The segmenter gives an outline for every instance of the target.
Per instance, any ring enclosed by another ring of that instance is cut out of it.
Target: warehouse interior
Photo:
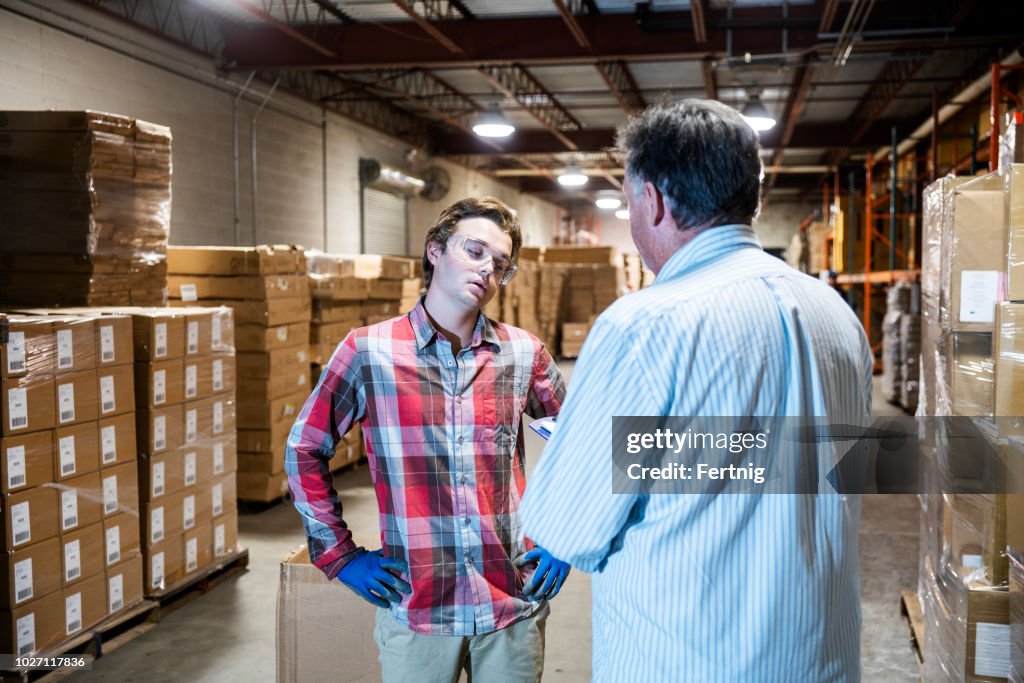
[[[284,436],[335,347],[351,329],[406,313],[421,295],[423,238],[443,208],[462,197],[491,195],[513,207],[524,230],[519,273],[484,314],[526,328],[544,342],[569,380],[592,323],[613,301],[653,282],[632,241],[615,130],[628,116],[661,101],[709,97],[761,119],[762,204],[753,228],[766,251],[833,285],[861,320],[875,356],[874,413],[877,417],[952,416],[992,421],[994,447],[1019,476],[1024,445],[1012,420],[1024,407],[1024,40],[1019,7],[989,0],[514,0],[0,0],[0,311],[26,347],[1,339],[5,418],[0,442],[29,453],[27,480],[16,484],[12,459],[2,461],[8,593],[0,607],[0,652],[90,655],[90,671],[11,669],[3,680],[108,680],[379,679],[372,608],[309,565],[301,520],[288,499],[282,461]],[[998,493],[865,495],[860,536],[863,681],[1024,681],[1023,494]],[[590,680],[590,581],[576,570],[551,606],[544,678],[560,681]],[[375,499],[361,436],[353,429],[331,463],[349,524],[361,545],[379,547]],[[33,540],[18,542],[16,504],[78,487],[102,501],[70,526],[54,494],[52,529],[31,527]],[[131,553],[69,573],[67,543],[109,543],[112,526]],[[15,565],[27,556],[65,571],[19,600]],[[61,388],[71,382],[97,404],[65,422]],[[108,454],[105,438],[124,429],[139,438],[138,460]],[[106,508],[107,480],[117,470],[114,496],[138,496],[132,517]],[[67,437],[78,437],[95,462],[65,470]],[[18,425],[9,390],[27,392],[29,426]],[[525,429],[528,474],[544,450],[541,438]],[[171,499],[184,511],[185,529],[164,522],[162,502]],[[33,400],[49,390],[50,420],[40,425]],[[37,625],[31,647],[18,637],[29,613]],[[115,568],[130,599],[114,607]],[[923,438],[924,446],[945,455],[942,438]],[[32,470],[32,447],[51,465]],[[71,630],[70,599],[84,618]],[[485,122],[506,135],[480,134]],[[104,596],[93,611],[88,592]]]

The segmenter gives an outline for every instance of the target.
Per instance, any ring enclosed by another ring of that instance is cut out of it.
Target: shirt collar
[[[750,248],[763,249],[751,226],[742,224],[730,224],[706,229],[672,255],[662,268],[656,278],[655,283],[663,282],[677,277],[702,266],[707,263],[739,249]]]
[[[437,339],[440,334],[431,322],[424,305],[425,297],[421,297],[417,303],[408,315],[416,338],[417,348],[421,350]],[[500,341],[495,327],[491,321],[484,316],[481,311],[478,316],[469,347],[476,347],[485,341],[498,346]]]

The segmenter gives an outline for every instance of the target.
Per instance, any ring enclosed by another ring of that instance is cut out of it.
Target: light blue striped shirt
[[[851,310],[827,284],[803,274],[764,252],[749,226],[723,226],[705,231],[673,255],[650,287],[619,300],[597,320],[583,347],[555,433],[529,481],[520,511],[527,535],[556,556],[593,575],[593,678],[597,681],[789,682],[859,681],[860,620],[857,532],[860,514],[860,497],[825,493],[817,495],[748,495],[616,494],[612,492],[612,416],[813,416],[866,419],[870,415],[872,356],[862,328]]]

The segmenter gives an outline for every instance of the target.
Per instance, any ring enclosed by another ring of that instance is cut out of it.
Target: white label
[[[213,472],[215,475],[224,473],[224,446],[222,442],[218,442],[213,445]]]
[[[58,386],[58,402],[59,422],[62,424],[76,420],[75,419],[74,386],[72,383],[64,384]]]
[[[19,604],[33,597],[34,591],[33,587],[32,558],[29,558],[15,563],[14,568],[15,604]]]
[[[81,577],[81,563],[80,540],[75,540],[64,544],[64,565],[65,569],[64,576],[65,581],[68,582]]]
[[[153,372],[153,400],[155,405],[163,404],[166,400],[166,370],[157,370]]]
[[[6,454],[8,478],[8,488],[13,489],[25,485],[27,480],[27,474],[25,448],[24,446],[8,447]]]
[[[215,554],[218,556],[222,555],[226,553],[225,525],[221,524],[216,526],[214,532],[215,542]]]
[[[158,416],[154,418],[153,433],[154,431],[153,445],[154,451],[160,451],[166,448],[166,416]]]
[[[10,388],[8,392],[9,422],[9,428],[12,430],[27,428],[28,424],[28,412],[27,389],[23,388]]]
[[[198,300],[197,293],[197,288],[195,284],[183,284],[180,286],[181,296],[181,300],[185,302],[194,302]]]
[[[113,413],[116,409],[116,403],[114,377],[112,376],[100,377],[101,409],[102,413]]]
[[[29,502],[25,501],[11,506],[11,524],[13,535],[13,545],[17,546],[31,541],[30,516]]]
[[[216,516],[222,514],[223,510],[223,483],[218,483],[212,487],[212,503],[213,515]]]
[[[197,394],[197,365],[188,365],[185,369],[185,394],[186,398],[194,398]]]
[[[168,352],[167,347],[167,323],[157,323],[155,326],[155,345],[154,356],[158,358],[166,356]]]
[[[58,359],[58,368],[63,369],[72,368],[74,363],[73,350],[73,339],[71,330],[58,330],[57,335]]]
[[[151,559],[151,588],[155,589],[159,589],[163,587],[164,575],[164,552],[160,552],[153,555]]]
[[[60,472],[61,476],[67,476],[76,472],[76,459],[75,436],[68,436],[59,439],[60,467]]]
[[[282,291],[287,291],[289,288],[289,281],[283,277],[279,277],[277,280],[277,284],[278,288]]]
[[[194,408],[186,411],[186,432],[185,439],[186,443],[193,443],[197,438],[197,409]]]
[[[115,512],[118,507],[118,498],[117,475],[112,475],[103,479],[103,491],[104,513],[109,514]]]
[[[30,613],[17,620],[17,654],[22,655],[28,654],[35,651],[35,640],[34,613]]]
[[[76,527],[78,523],[77,491],[73,489],[62,491],[61,497],[62,501],[62,530],[67,530]]]
[[[162,506],[151,510],[151,522],[150,526],[151,530],[151,543],[156,543],[163,539],[164,535],[164,510]]]
[[[962,567],[966,569],[976,569],[984,566],[984,560],[981,555],[973,554],[963,554],[961,560]]]
[[[114,331],[113,326],[100,326],[101,362],[113,362],[115,358]]]
[[[1010,671],[1010,626],[1003,624],[977,622],[976,626],[975,665],[974,675],[981,677],[1008,678]]]
[[[66,632],[68,636],[82,629],[81,593],[79,592],[66,598]]]
[[[183,519],[184,529],[187,530],[193,528],[195,524],[195,495],[185,496],[183,503]]]
[[[119,574],[110,578],[108,582],[108,614],[112,614],[123,608],[124,604],[123,592],[123,575]]]
[[[198,353],[199,347],[199,326],[198,322],[189,322],[187,325],[187,354],[194,354]]]
[[[114,526],[106,530],[106,563],[108,566],[119,562],[121,558],[120,535],[120,526]]]
[[[184,461],[184,482],[186,486],[195,484],[197,479],[197,458],[195,452],[190,452],[185,454]]]
[[[307,373],[300,373],[297,377],[297,386],[305,386],[307,381]]]
[[[960,322],[965,323],[993,323],[995,318],[995,308],[999,293],[999,271],[963,271],[961,275],[960,308],[959,314]]]
[[[222,345],[222,331],[220,314],[215,314],[212,319],[212,343],[213,347],[218,348]]]
[[[186,541],[186,571],[190,572],[195,570],[198,566],[197,539],[193,538]]]
[[[219,359],[213,361],[212,367],[213,381],[213,391],[220,391],[224,389],[223,372],[223,361]]]
[[[165,491],[165,463],[161,462],[153,463],[152,478],[152,495],[154,498],[162,495]]]
[[[213,431],[216,435],[223,431],[223,403],[219,401],[214,403],[213,408]]]
[[[288,337],[288,331],[287,326],[280,326],[276,328],[276,336],[279,341],[283,342],[287,341]]]
[[[296,354],[297,361],[302,364],[308,363],[308,352],[304,350],[299,350]]]
[[[10,374],[22,372],[26,369],[26,360],[25,337],[24,332],[10,332],[7,347],[7,372]]]
[[[101,441],[102,461],[104,465],[116,461],[117,456],[116,447],[116,428],[112,425],[101,428]]]

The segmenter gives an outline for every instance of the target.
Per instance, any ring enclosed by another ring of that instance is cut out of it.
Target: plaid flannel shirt
[[[453,356],[451,345],[430,323],[421,300],[409,314],[351,332],[336,350],[293,427],[286,448],[285,468],[294,503],[304,520],[311,560],[332,580],[358,549],[346,524],[327,464],[337,443],[356,421],[361,422],[379,513],[383,555],[408,561],[412,592],[390,610],[395,618],[419,634],[470,635],[495,631],[533,613],[539,605],[522,597],[522,587],[532,573],[513,564],[533,546],[524,536],[517,513],[524,486],[522,413],[537,417],[556,415],[566,392],[562,376],[541,341],[524,330],[490,321],[480,314],[470,344]]]

